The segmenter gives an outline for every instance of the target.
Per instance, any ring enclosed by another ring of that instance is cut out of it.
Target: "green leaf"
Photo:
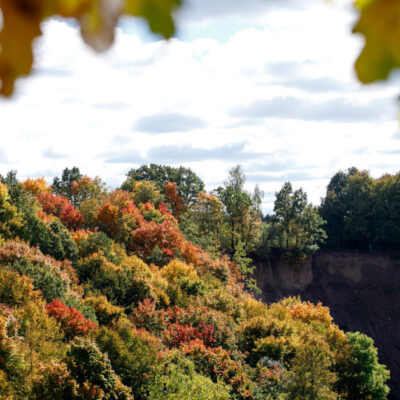
[[[126,0],[126,13],[129,14],[146,19],[152,32],[160,34],[166,38],[170,38],[175,32],[175,27],[172,15],[173,11],[182,4],[182,0]]]
[[[400,67],[400,2],[397,0],[357,0],[356,5],[361,9],[361,16],[353,31],[355,33],[360,33],[364,36],[366,41],[365,46],[356,62],[355,67],[359,80],[364,83],[370,83],[379,80],[387,79],[391,71],[395,68]]]

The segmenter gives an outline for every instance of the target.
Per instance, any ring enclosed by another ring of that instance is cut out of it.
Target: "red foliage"
[[[83,224],[84,223],[84,219],[81,213],[75,209],[72,205],[73,204],[67,204],[62,210],[60,214],[60,221],[70,229],[75,230],[79,229]]]
[[[77,211],[66,197],[62,196],[57,196],[49,192],[39,193],[37,199],[41,206],[43,210],[46,214],[50,214],[60,218],[61,222],[70,229],[75,230],[79,229],[83,225],[84,219],[81,213]]]
[[[201,339],[206,346],[210,346],[216,342],[213,325],[208,325],[203,322],[201,322],[199,327],[193,327],[192,324],[186,325],[183,326],[177,323],[168,326],[168,329],[164,333],[164,343],[171,347],[176,347],[184,343],[188,343],[196,339]]]
[[[90,331],[99,327],[94,323],[88,319],[87,319],[74,307],[70,308],[61,301],[55,298],[51,303],[46,305],[46,309],[48,314],[56,319],[61,325],[61,327],[67,336],[85,335]]]
[[[57,196],[48,191],[44,193],[39,193],[37,197],[38,201],[42,207],[44,212],[58,216],[66,205],[70,204],[69,200],[63,196]]]
[[[164,185],[164,193],[168,203],[171,205],[173,216],[178,217],[182,214],[184,207],[184,202],[183,198],[179,195],[177,188],[177,184],[174,182],[168,182],[168,183]]]
[[[162,215],[169,215],[170,213],[170,211],[169,213],[167,207],[165,203],[161,202],[158,208],[158,209]]]
[[[169,320],[169,316],[167,312],[163,310],[156,310],[156,303],[149,299],[145,299],[143,302],[139,302],[137,309],[133,309],[131,318],[133,322],[137,327],[141,328],[145,328],[150,331],[154,332],[159,333],[164,330],[168,326]]]

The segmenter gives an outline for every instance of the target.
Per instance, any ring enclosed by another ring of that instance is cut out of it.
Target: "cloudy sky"
[[[373,176],[399,171],[400,138],[397,116],[397,101],[400,79],[395,77],[387,83],[364,87],[357,82],[352,66],[364,41],[350,33],[356,17],[348,1],[296,0],[187,0],[186,7],[178,14],[178,37],[167,42],[150,35],[142,22],[131,19],[121,21],[114,46],[106,54],[98,55],[84,45],[75,26],[51,19],[43,25],[44,36],[35,44],[36,60],[33,77],[18,82],[15,96],[10,100],[0,100],[0,174],[15,168],[21,178],[43,176],[50,181],[66,167],[77,166],[89,176],[99,175],[112,187],[119,185],[129,169],[149,162],[190,167],[203,178],[209,189],[223,183],[230,167],[241,163],[247,175],[249,191],[258,182],[265,193],[264,210],[271,211],[275,192],[288,180],[305,189],[314,203],[318,204],[330,177],[338,170],[354,166],[369,169]]]

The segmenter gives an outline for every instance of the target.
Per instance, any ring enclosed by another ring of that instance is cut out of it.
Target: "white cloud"
[[[345,1],[338,1],[333,4],[309,1],[301,8],[279,7],[273,2],[264,10],[264,1],[234,2],[226,21],[221,20],[225,8],[218,8],[216,3],[195,1],[193,8],[199,16],[198,20],[188,19],[183,21],[185,31],[204,25],[209,32],[217,32],[226,27],[231,16],[241,24],[225,41],[216,34],[205,33],[190,41],[174,40],[147,43],[124,28],[118,30],[115,45],[105,55],[97,55],[83,44],[76,28],[56,20],[44,24],[44,36],[36,44],[37,59],[34,76],[18,83],[16,96],[12,101],[0,100],[0,173],[5,173],[11,167],[19,171],[21,177],[44,175],[49,179],[61,172],[64,167],[76,165],[86,174],[102,176],[109,184],[116,185],[122,182],[127,171],[143,162],[165,160],[192,167],[206,182],[209,188],[222,182],[231,166],[241,162],[249,175],[249,190],[259,177],[263,191],[270,194],[265,201],[265,208],[271,210],[274,191],[279,190],[284,180],[293,179],[296,186],[303,186],[315,204],[323,194],[329,177],[340,168],[344,169],[353,165],[370,169],[375,175],[396,170],[398,138],[392,133],[398,131],[394,103],[397,88],[389,83],[365,88],[356,83],[352,67],[362,40],[349,34],[354,16]],[[259,100],[264,100],[265,115],[248,115],[239,120],[230,114],[236,108],[247,110]],[[146,134],[146,129],[135,129],[138,121],[148,121],[149,115],[158,125],[155,129],[163,135]],[[291,99],[288,113],[281,107],[271,119],[274,109],[273,99]],[[374,105],[369,114],[357,112],[357,105]],[[393,105],[382,109],[387,98],[393,98]],[[160,122],[170,121],[172,126],[160,127]],[[346,114],[346,118],[338,118],[338,113]]]

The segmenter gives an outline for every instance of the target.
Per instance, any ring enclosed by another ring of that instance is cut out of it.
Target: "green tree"
[[[360,171],[353,167],[346,172],[340,171],[333,176],[327,188],[327,193],[321,204],[320,214],[327,222],[328,246],[334,248],[367,248],[374,240],[375,220],[375,203],[373,193],[373,180],[370,176],[368,171]]]
[[[292,231],[299,218],[303,213],[307,204],[307,196],[301,188],[294,191],[291,182],[286,182],[280,191],[276,193],[276,197],[274,205],[274,216],[276,223],[280,225],[285,235],[284,236],[285,243],[282,246],[288,250]]]
[[[291,366],[291,371],[288,386],[288,392],[284,398],[288,400],[337,400],[338,396],[334,389],[334,384],[337,379],[336,374],[331,371],[333,356],[327,343],[311,332],[307,332],[302,339],[303,341],[297,350],[296,355]],[[357,395],[354,399],[358,399]]]
[[[61,178],[57,177],[53,178],[53,192],[58,195],[66,196],[74,205],[74,195],[72,186],[73,182],[77,182],[82,178],[82,174],[80,172],[79,168],[74,167],[70,169],[68,167],[63,170]]]
[[[390,374],[386,367],[378,362],[378,357],[377,350],[372,339],[365,335],[358,332],[347,332],[346,336],[351,347],[349,364],[346,367],[346,369],[339,377],[338,385],[347,395],[346,399],[350,400],[354,399],[365,400],[373,399],[374,400],[386,400],[389,392],[389,388],[386,384],[390,377]]]
[[[223,187],[219,187],[216,191],[219,198],[222,202],[224,206],[225,217],[227,228],[224,233],[224,246],[233,254],[235,254],[237,242],[241,240],[245,248],[246,252],[252,251],[259,238],[261,219],[256,209],[254,208],[252,199],[249,193],[244,190],[244,186],[246,178],[241,166],[239,165],[230,170],[228,178]]]
[[[189,240],[212,254],[216,255],[221,248],[221,236],[223,235],[224,229],[223,223],[224,221],[223,204],[216,196],[202,192],[198,196],[193,204],[180,218],[179,224],[182,231]]]
[[[16,207],[10,203],[10,197],[8,193],[8,190],[6,185],[0,182],[0,234],[5,238],[10,238],[16,235],[16,231],[23,226],[23,222],[21,213],[19,213]]]
[[[318,213],[318,209],[307,202],[307,194],[301,189],[294,190],[290,182],[286,182],[280,191],[276,193],[276,197],[274,205],[274,214],[269,219],[268,233],[264,236],[268,246],[282,248],[288,251],[299,252],[305,254],[313,253],[319,249],[319,245],[325,241],[326,237],[326,233],[322,227],[325,222]]]
[[[254,271],[255,267],[252,263],[252,258],[247,257],[245,249],[243,243],[239,240],[236,244],[235,252],[232,258],[233,262],[238,266],[241,273],[245,278],[247,288],[257,293],[257,294],[261,294],[261,290],[258,288],[256,280],[253,278],[251,276]]]
[[[393,175],[387,174],[374,181],[373,190],[374,215],[372,225],[374,233],[373,243],[375,247],[386,250],[391,249],[397,249],[400,242],[400,173]]]
[[[149,389],[149,398],[152,400],[190,400],[194,399],[199,400],[226,400],[230,399],[229,391],[227,386],[219,382],[214,383],[210,378],[199,374],[195,370],[195,366],[193,362],[187,359],[182,359],[175,363],[165,363],[157,366],[154,377]]]
[[[111,400],[134,400],[130,390],[122,385],[119,378],[115,373],[107,356],[101,352],[95,343],[88,339],[80,338],[73,341],[67,354],[65,362],[72,376],[80,386],[80,393],[77,399],[85,399],[85,392],[93,391],[93,393],[102,391],[105,396],[100,398]]]
[[[204,183],[191,169],[183,167],[176,168],[169,166],[154,164],[142,165],[140,168],[132,169],[128,172],[126,181],[122,184],[121,189],[132,191],[135,186],[136,182],[143,181],[147,181],[154,182],[157,186],[158,190],[162,192],[164,190],[164,186],[169,182],[175,182],[180,196],[184,199],[185,203],[189,205],[195,200],[198,194],[204,190]]]
[[[264,191],[261,190],[258,184],[257,184],[252,195],[252,199],[253,205],[254,210],[262,217],[263,216],[262,211],[262,203],[264,196]]]
[[[129,324],[124,325],[120,324],[111,329],[103,327],[96,333],[96,342],[103,353],[107,353],[113,368],[117,374],[121,377],[123,383],[131,388],[134,394],[134,398],[138,400],[146,398],[147,387],[149,382],[148,376],[152,373],[152,367],[156,364],[158,347],[150,346],[147,342],[138,336],[133,334],[133,326]]]

